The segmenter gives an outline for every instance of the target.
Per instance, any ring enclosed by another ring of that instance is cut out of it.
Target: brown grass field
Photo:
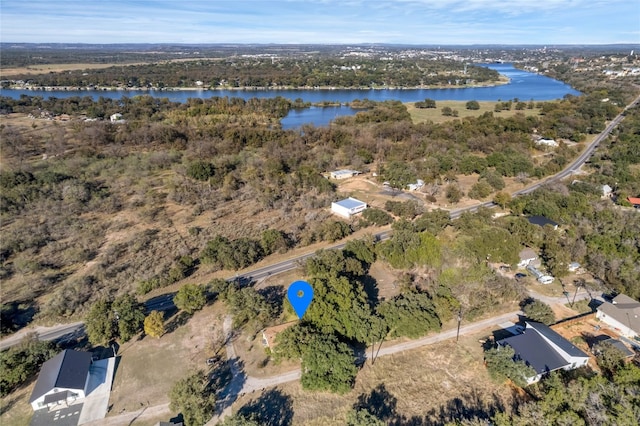
[[[427,121],[431,121],[435,123],[440,123],[456,119],[460,119],[468,117],[477,117],[486,112],[491,112],[498,117],[511,117],[518,113],[524,114],[527,116],[535,116],[539,115],[539,109],[525,109],[517,112],[514,107],[510,111],[493,112],[497,102],[483,101],[479,101],[480,110],[469,110],[465,108],[466,101],[436,101],[436,108],[431,108],[421,109],[415,108],[415,103],[410,103],[406,104],[409,112],[414,123],[419,123]],[[442,116],[442,108],[449,107],[453,110],[458,110],[458,117],[446,116]]]
[[[512,398],[510,387],[492,381],[483,365],[482,349],[478,341],[479,335],[462,337],[457,345],[453,340],[431,346],[377,359],[374,365],[367,363],[359,373],[353,390],[345,395],[339,395],[323,392],[309,392],[302,389],[299,381],[278,386],[275,391],[267,389],[262,393],[274,394],[294,412],[292,424],[305,425],[344,424],[346,416],[360,395],[369,395],[374,390],[384,395],[384,402],[395,417],[404,419],[403,424],[415,417],[437,425],[454,419],[458,414],[459,407],[489,407],[494,404],[508,407]],[[233,406],[234,411],[261,398],[261,392],[242,396]],[[277,411],[284,407],[272,406]]]

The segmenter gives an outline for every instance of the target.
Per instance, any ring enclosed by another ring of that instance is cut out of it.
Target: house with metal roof
[[[92,357],[91,353],[72,350],[65,350],[44,363],[42,367],[29,401],[33,409],[37,410],[62,403],[69,404],[73,402],[77,399],[84,398],[86,394],[87,385],[89,380],[89,368],[92,362]]]
[[[597,307],[596,318],[613,328],[623,336],[628,338],[632,338],[640,336],[640,302],[639,302],[624,294],[620,294],[614,298],[611,303],[606,302]]]
[[[522,361],[535,370],[537,374],[526,379],[528,384],[534,383],[540,380],[544,375],[557,370],[571,370],[586,365],[589,359],[588,355],[549,327],[541,323],[531,321],[527,321],[526,326],[522,333],[504,339],[497,342],[501,346],[509,345],[515,352],[514,359]]]
[[[366,203],[351,197],[348,198],[337,202],[332,202],[331,207],[331,211],[336,214],[343,217],[348,218],[363,211],[368,207]]]
[[[344,179],[352,177],[356,175],[360,174],[360,172],[355,170],[345,169],[341,169],[343,170],[338,170],[330,172],[330,177],[333,179]]]

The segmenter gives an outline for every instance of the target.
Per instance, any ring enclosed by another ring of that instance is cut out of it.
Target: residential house
[[[546,139],[542,138],[535,141],[536,145],[539,145],[548,147],[555,148],[559,146],[558,142],[552,139]]]
[[[417,179],[416,183],[412,183],[407,185],[409,191],[415,191],[423,187],[424,185],[424,181],[420,179]]]
[[[344,170],[339,170],[330,172],[330,177],[333,179],[344,179],[352,177],[359,174],[360,172],[355,170],[343,169]]]
[[[293,321],[287,323],[281,324],[276,326],[268,327],[262,330],[262,342],[264,347],[272,349],[275,347],[275,339],[278,334],[283,331],[295,324],[299,321]]]
[[[612,196],[613,190],[609,185],[605,184],[606,185],[602,185],[601,188],[602,198],[609,198]]]
[[[629,338],[639,337],[640,333],[640,302],[637,301],[623,294],[614,297],[611,303],[606,302],[597,307],[596,318],[613,328],[623,336]]]
[[[581,267],[580,263],[576,262],[571,262],[567,268],[569,272],[577,272],[580,268]]]
[[[537,259],[537,255],[535,251],[530,248],[526,248],[522,250],[521,250],[519,254],[520,261],[519,262],[517,266],[520,268],[524,268],[526,267]]]
[[[544,375],[557,370],[571,370],[586,365],[589,359],[588,355],[549,327],[541,323],[531,321],[527,321],[526,326],[522,333],[517,335],[506,338],[497,342],[501,346],[509,345],[515,352],[514,358],[523,362],[534,369],[536,374],[526,379],[528,384],[534,383],[540,380]]]
[[[110,121],[113,122],[119,122],[122,120],[122,116],[123,117],[121,113],[115,113],[110,116]]]
[[[627,200],[636,208],[640,208],[640,198],[636,197],[628,197]]]
[[[537,216],[531,216],[527,217],[527,219],[531,224],[543,227],[547,225],[551,226],[555,231],[559,227],[558,223],[554,222],[554,221],[543,216],[535,215]]]
[[[35,411],[36,410],[63,403],[68,404],[76,400],[86,396],[87,385],[89,380],[89,368],[92,362],[92,357],[91,353],[72,350],[64,350],[53,358],[45,362],[42,367],[29,401]]]
[[[331,211],[336,214],[343,217],[348,218],[363,211],[368,207],[366,203],[351,197],[348,198],[337,202],[332,202],[331,207]]]

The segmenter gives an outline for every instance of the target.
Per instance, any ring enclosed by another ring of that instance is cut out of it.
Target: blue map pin
[[[289,287],[287,293],[288,300],[290,302],[299,318],[302,319],[313,298],[313,289],[310,284],[305,281],[300,280],[292,283]]]

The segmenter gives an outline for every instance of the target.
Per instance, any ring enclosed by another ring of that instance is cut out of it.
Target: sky
[[[0,42],[67,43],[264,43],[289,44],[336,44],[379,43],[424,45],[471,44],[589,44],[640,43],[640,1],[636,0],[277,0],[145,0],[0,0]]]

